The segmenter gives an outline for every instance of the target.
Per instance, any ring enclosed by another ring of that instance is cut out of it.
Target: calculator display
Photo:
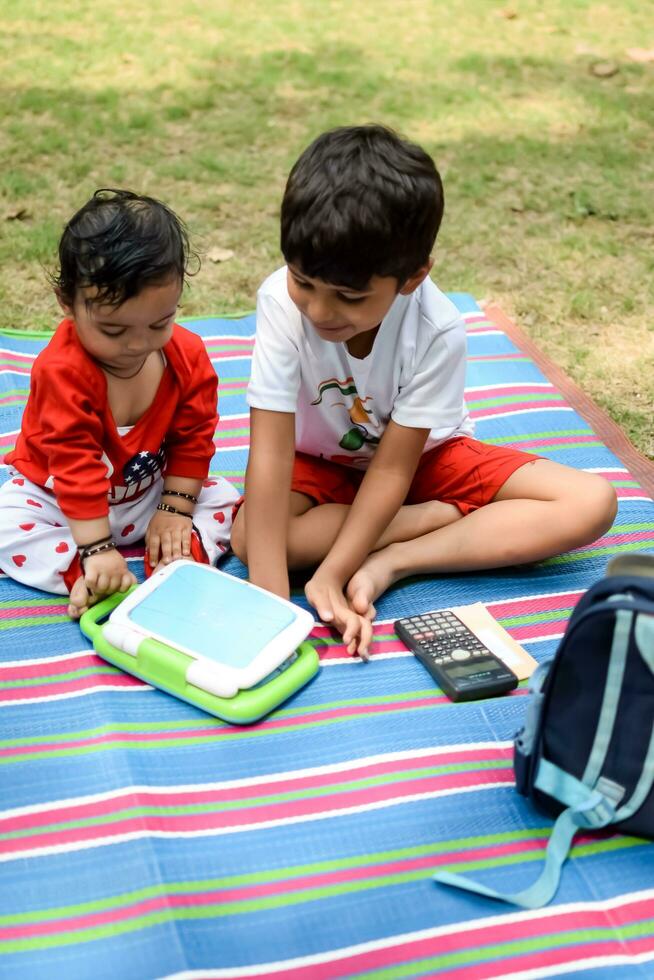
[[[453,677],[465,677],[469,675],[481,673],[484,671],[497,669],[497,661],[485,660],[487,661],[477,661],[471,664],[458,666],[449,668],[448,672]]]

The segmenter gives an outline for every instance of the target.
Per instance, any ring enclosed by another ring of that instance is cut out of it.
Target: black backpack
[[[609,562],[606,577],[589,589],[576,605],[554,659],[540,665],[530,680],[532,694],[524,725],[514,740],[514,766],[517,790],[548,813],[557,817],[548,845],[543,872],[532,886],[516,894],[503,894],[460,875],[440,871],[433,880],[529,908],[538,908],[548,903],[557,890],[562,867],[578,829],[597,829],[613,825],[622,832],[654,840],[654,555],[626,555]]]

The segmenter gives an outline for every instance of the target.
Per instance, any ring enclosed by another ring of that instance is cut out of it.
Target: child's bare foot
[[[87,588],[84,577],[80,576],[74,584],[71,590],[69,598],[69,603],[67,611],[70,617],[75,620],[79,619],[88,608],[97,601],[97,597]]]
[[[347,585],[346,594],[352,608],[362,616],[370,616],[370,610],[375,615],[374,600],[389,588],[397,578],[392,561],[390,561],[392,545],[369,555],[361,567],[352,577]]]

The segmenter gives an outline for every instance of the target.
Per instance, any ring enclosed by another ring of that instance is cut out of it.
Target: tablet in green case
[[[246,724],[259,720],[301,687],[319,670],[318,656],[312,645],[304,642],[313,626],[313,617],[305,610],[266,591],[209,566],[180,559],[156,572],[144,583],[123,594],[114,594],[89,609],[79,621],[83,632],[91,639],[98,654],[113,664],[159,688],[231,723]]]

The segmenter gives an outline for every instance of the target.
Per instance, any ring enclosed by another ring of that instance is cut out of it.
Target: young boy
[[[135,580],[117,546],[146,539],[146,568],[182,556],[213,563],[228,546],[235,491],[222,477],[207,480],[217,418],[217,377],[201,339],[173,322],[188,270],[189,244],[185,226],[170,209],[157,200],[124,191],[99,191],[67,222],[59,246],[60,271],[54,280],[56,296],[65,316],[33,367],[30,393],[15,450],[7,456],[11,476],[0,488],[0,568],[11,577],[32,587],[70,596],[68,613],[76,619],[101,595],[127,590]]]
[[[305,591],[322,620],[339,629],[350,653],[367,654],[376,597],[397,580],[416,573],[459,572],[535,561],[590,542],[609,528],[617,511],[614,490],[604,479],[514,450],[486,445],[471,438],[473,427],[464,403],[465,327],[456,309],[429,278],[432,251],[443,213],[442,185],[433,161],[424,151],[379,125],[335,129],[318,137],[299,158],[289,175],[281,210],[281,248],[288,265],[265,280],[258,294],[256,341],[248,399],[251,409],[251,448],[246,477],[245,503],[236,517],[232,547],[248,564],[251,581],[286,597],[289,589],[287,568],[317,567]]]

